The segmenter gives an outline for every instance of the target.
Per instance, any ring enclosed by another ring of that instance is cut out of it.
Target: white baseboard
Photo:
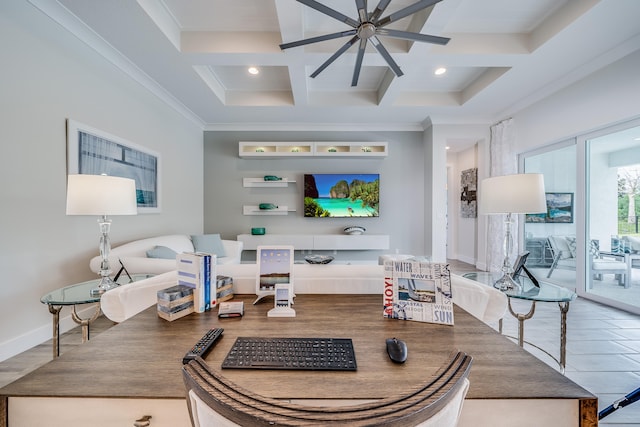
[[[475,265],[476,259],[472,257],[463,256],[459,256],[459,254],[456,259],[462,262],[464,262],[468,264]]]
[[[52,339],[53,333],[52,315],[51,320],[48,324],[40,326],[26,333],[0,344],[0,362],[4,361],[47,341]],[[71,309],[66,307],[59,313],[67,315],[60,318],[60,322],[59,326],[60,334],[67,332],[74,328],[80,326],[74,322],[71,316]],[[94,312],[95,308],[88,305],[86,309],[78,310],[78,315],[82,318],[90,317]]]

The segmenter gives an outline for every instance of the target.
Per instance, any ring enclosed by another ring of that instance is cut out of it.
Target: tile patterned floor
[[[598,397],[600,410],[639,387],[640,383],[640,316],[628,313],[583,299],[578,299],[571,303],[567,324],[567,360],[566,375]],[[539,346],[557,357],[559,353],[560,313],[556,303],[537,303],[534,317],[525,323],[525,340]],[[51,360],[51,342],[48,341],[24,353],[0,363],[0,387],[16,379]],[[640,427],[640,401],[614,412],[601,421],[600,425],[606,427]],[[61,336],[61,352],[70,351],[82,341],[79,327]],[[512,336],[517,336],[517,321],[507,313],[503,326],[504,334]],[[546,354],[526,344],[524,348],[557,370],[558,364]],[[101,316],[92,326],[93,336],[109,328],[113,323]],[[451,260],[451,272],[460,273],[474,270],[473,266]],[[528,312],[529,304],[525,301],[513,301],[514,310],[521,312]]]

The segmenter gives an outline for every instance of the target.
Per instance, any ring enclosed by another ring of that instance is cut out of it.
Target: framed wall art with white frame
[[[67,174],[85,174],[117,176],[134,179],[136,183],[136,192],[138,213],[157,213],[161,212],[160,197],[161,192],[160,173],[161,161],[159,153],[87,125],[68,119],[67,124],[67,153],[68,157]]]

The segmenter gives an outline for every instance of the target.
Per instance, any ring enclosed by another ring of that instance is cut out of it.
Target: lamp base
[[[501,291],[508,291],[514,293],[522,293],[522,286],[518,283],[514,281],[510,275],[505,273],[494,283],[494,287]]]
[[[90,296],[99,296],[103,294],[107,291],[111,289],[115,288],[119,286],[119,284],[115,282],[108,276],[103,276],[98,284],[98,286],[90,291]]]

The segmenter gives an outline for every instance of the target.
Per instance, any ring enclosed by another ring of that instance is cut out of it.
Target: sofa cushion
[[[607,258],[608,259],[597,259],[592,262],[592,271],[596,272],[601,271],[617,272],[623,274],[627,272],[627,266],[626,262]]]
[[[205,234],[203,235],[192,235],[191,238],[196,252],[202,252],[217,255],[217,257],[222,257],[227,256],[221,239],[220,234]]]
[[[177,252],[172,249],[165,246],[155,246],[154,248],[147,251],[146,253],[149,258],[172,259],[176,259]]]

